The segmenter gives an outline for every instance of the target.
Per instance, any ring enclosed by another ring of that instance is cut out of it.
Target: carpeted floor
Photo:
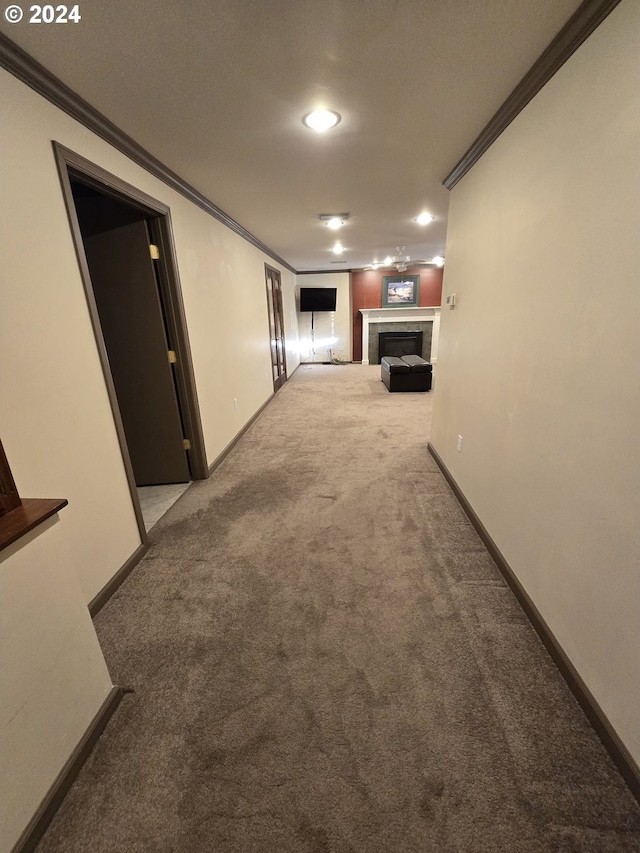
[[[96,618],[96,627],[114,682],[136,691],[126,696],[38,848],[41,853],[317,853],[464,853],[556,851],[640,851],[639,809],[426,450],[433,394],[389,394],[379,379],[379,367],[354,365],[300,368],[208,481],[193,484],[152,531],[152,550]]]

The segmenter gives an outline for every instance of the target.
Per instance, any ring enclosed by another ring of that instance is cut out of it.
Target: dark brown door
[[[140,486],[190,481],[190,475],[183,437],[183,430],[170,359],[163,314],[150,247],[148,227],[143,215],[130,209],[120,224],[103,230],[97,225],[83,231],[84,245],[98,311],[136,483]],[[109,200],[105,200],[104,207],[110,207]]]
[[[282,299],[281,278],[279,271],[265,265],[266,276],[267,299],[269,318],[272,368],[274,391],[278,390],[287,379],[286,372],[283,303]]]

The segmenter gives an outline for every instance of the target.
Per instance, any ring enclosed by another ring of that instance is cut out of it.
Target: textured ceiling
[[[448,193],[440,184],[497,109],[579,5],[577,0],[354,0],[180,0],[86,0],[79,4],[82,21],[77,24],[28,24],[28,11],[20,24],[1,23],[2,31],[120,128],[298,270],[360,267],[382,258],[403,244],[413,259],[444,254]],[[343,119],[336,129],[319,135],[302,126],[301,116],[319,105],[339,111]],[[337,265],[330,248],[336,237],[317,218],[319,213],[350,211],[351,223],[339,233],[347,250]],[[422,228],[412,220],[423,209],[432,213],[437,221]]]

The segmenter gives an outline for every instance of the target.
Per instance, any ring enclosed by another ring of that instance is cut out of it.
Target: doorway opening
[[[181,293],[174,254],[169,208],[77,155],[53,143],[90,312],[143,543],[147,541],[146,532],[157,519],[158,509],[176,499],[193,479],[206,479],[208,471]]]

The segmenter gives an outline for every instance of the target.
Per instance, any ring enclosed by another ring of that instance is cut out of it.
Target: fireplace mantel
[[[362,364],[369,365],[368,351],[369,329],[370,324],[400,322],[405,323],[412,320],[418,322],[433,321],[433,326],[430,362],[435,364],[437,360],[437,353],[440,319],[440,306],[429,307],[417,306],[385,308],[360,309],[363,318],[362,341]]]

